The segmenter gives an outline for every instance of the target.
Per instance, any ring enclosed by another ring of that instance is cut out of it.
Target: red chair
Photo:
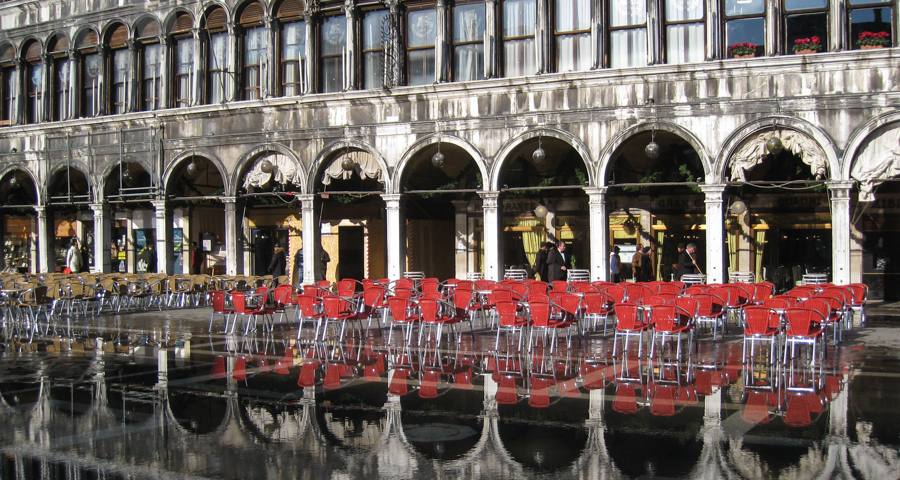
[[[650,296],[645,296],[638,299],[633,303],[643,306],[652,306],[663,305],[668,303],[666,299],[659,296],[654,295]]]
[[[283,322],[286,315],[285,311],[288,306],[295,304],[293,289],[293,285],[278,285],[272,290],[273,294],[274,306],[272,309],[273,315],[278,313],[280,322]]]
[[[661,282],[657,284],[657,294],[672,294],[679,295],[683,292],[683,287],[673,283],[667,282]]]
[[[602,320],[604,324],[603,336],[606,336],[609,313],[613,313],[613,306],[616,302],[608,293],[602,292],[585,292],[583,298],[584,311],[583,322],[583,335],[589,327],[591,331],[595,331],[598,323]]]
[[[761,306],[751,305],[744,308],[745,325],[743,342],[744,352],[744,362],[747,363],[748,355],[751,363],[755,357],[754,352],[755,342],[770,342],[769,357],[769,363],[773,363],[777,362],[778,340],[779,340],[781,317],[777,311],[765,306]],[[751,349],[747,349],[749,343]]]
[[[629,337],[637,337],[638,343],[638,357],[642,355],[643,339],[642,341],[643,333],[648,330],[649,324],[643,317],[640,306],[634,303],[616,303],[613,308],[615,313],[616,321],[616,332],[614,338],[614,344],[613,357],[617,357],[618,353],[617,344],[620,336],[624,337],[623,353],[627,354]]]
[[[210,377],[213,379],[219,379],[226,378],[227,376],[226,359],[227,357],[223,355],[217,355],[214,359],[213,365],[211,370]]]
[[[460,322],[460,318],[454,315],[448,315],[443,312],[449,310],[453,305],[445,304],[442,300],[422,297],[418,302],[420,313],[419,344],[421,345],[424,336],[427,343],[428,338],[424,333],[426,329],[432,332],[436,329],[435,337],[436,341],[436,347],[440,346],[444,326],[448,325],[452,328]],[[457,344],[461,339],[461,334],[457,331]]]
[[[675,337],[677,340],[677,347],[676,354],[680,359],[681,351],[681,337],[686,334],[690,349],[693,345],[693,318],[691,314],[682,308],[671,304],[650,307],[650,314],[652,321],[652,333],[650,355],[651,359],[654,355],[657,339],[661,340],[660,345],[660,351],[664,348],[666,338]]]
[[[383,324],[382,320],[386,320],[387,310],[384,304],[384,300],[386,293],[386,289],[380,285],[371,285],[363,290],[362,297],[362,308],[359,314],[360,321],[364,319],[367,321],[366,330],[367,332],[371,326],[373,317],[378,323],[379,331]]]
[[[558,340],[557,330],[563,328],[567,329],[567,347],[571,349],[571,328],[575,323],[575,317],[562,308],[551,303],[535,302],[530,302],[530,325],[531,329],[529,337],[528,350],[531,351],[534,345],[533,341],[535,330],[542,330],[542,334],[543,344],[546,345],[547,334],[551,335],[550,340],[550,349],[551,353],[555,351]],[[559,298],[565,302],[569,302],[565,298],[569,296],[577,298],[579,297],[569,294]],[[556,314],[553,312],[561,312]]]
[[[824,319],[822,322],[823,333],[830,325],[833,330],[833,339],[834,345],[842,341],[841,334],[841,321],[843,310],[843,305],[838,299],[817,295],[800,303],[797,307],[809,308],[813,309],[821,313]]]
[[[388,345],[390,345],[394,325],[400,325],[405,327],[406,331],[404,335],[405,344],[409,345],[412,338],[412,329],[419,321],[418,306],[416,302],[408,298],[396,297],[388,297],[387,302],[392,319],[389,329]]]
[[[541,281],[536,281],[529,284],[529,295],[537,294],[541,294],[546,295],[549,290],[549,283]]]
[[[332,295],[323,297],[322,301],[324,313],[324,320],[321,341],[326,339],[329,324],[333,325],[340,324],[340,330],[337,339],[342,341],[346,332],[348,323],[353,322],[357,322],[357,330],[360,336],[362,336],[362,330],[359,324],[359,318],[356,313],[354,306],[349,298]]]
[[[615,303],[624,303],[625,301],[627,292],[623,287],[613,284],[600,290],[609,295],[613,298]]]
[[[457,311],[456,315],[467,320],[470,324],[473,338],[474,340],[474,323],[479,313],[483,314],[485,310],[485,305],[477,301],[474,294],[474,290],[464,288],[458,285],[453,296],[453,303]]]
[[[210,316],[209,333],[212,333],[212,326],[213,320],[216,315],[221,315],[224,317],[225,325],[224,329],[227,334],[228,330],[228,326],[229,316],[235,313],[233,306],[227,305],[226,302],[226,293],[223,291],[214,290],[209,292],[210,302],[212,306],[213,310]]]
[[[552,290],[555,290],[563,292],[568,292],[569,288],[569,283],[564,280],[557,280],[550,283]]]
[[[696,321],[698,328],[702,325],[711,324],[713,328],[714,338],[715,342],[719,325],[722,325],[723,331],[725,327],[726,303],[719,295],[712,293],[704,293],[696,294],[691,297],[698,301],[699,310]]]
[[[298,326],[297,339],[299,340],[301,336],[302,328],[304,322],[313,322],[315,325],[314,338],[318,338],[318,334],[322,319],[324,318],[324,313],[322,309],[322,298],[317,296],[302,294],[297,296],[295,300],[297,309],[296,315],[297,315]]]
[[[783,362],[788,363],[788,350],[790,346],[791,360],[795,357],[795,348],[797,344],[809,344],[812,348],[811,363],[815,362],[820,356],[824,356],[824,332],[821,324],[826,320],[820,312],[809,308],[797,307],[790,307],[785,312],[786,326]],[[817,347],[820,342],[822,343],[817,356]]]
[[[764,301],[772,298],[775,288],[774,284],[770,282],[759,282],[754,284],[753,285],[753,295],[751,301],[752,304],[760,305]]]
[[[858,312],[860,320],[860,325],[864,325],[866,321],[866,317],[867,289],[867,285],[860,283],[853,283],[846,286],[853,292],[853,301],[851,305],[851,308],[855,315]],[[852,326],[852,321],[848,327]]]
[[[629,303],[637,303],[642,298],[652,296],[656,293],[651,288],[646,285],[639,283],[624,283],[623,286],[626,292],[626,298]]]
[[[271,323],[272,310],[266,306],[266,295],[256,295],[258,304],[254,306],[248,305],[247,301],[246,292],[234,291],[232,294],[232,302],[235,314],[235,323],[238,315],[249,317],[253,319],[253,328],[255,331],[257,318],[262,316],[264,324],[264,328],[268,326],[271,331]],[[250,331],[251,321],[247,320],[244,333],[245,335]]]
[[[528,319],[524,317],[523,312],[520,310],[518,302],[510,301],[498,301],[495,308],[498,316],[498,321],[497,334],[495,344],[495,350],[499,350],[499,342],[502,331],[506,331],[512,334],[514,338],[517,331],[519,335],[518,348],[521,352],[524,332],[528,325]],[[534,308],[534,303],[531,307]]]

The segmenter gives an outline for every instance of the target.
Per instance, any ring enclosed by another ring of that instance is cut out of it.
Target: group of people
[[[638,244],[632,259],[632,278],[637,282],[644,282],[656,280],[655,268],[656,263],[655,254],[651,247]],[[677,247],[678,254],[677,263],[672,265],[674,270],[673,279],[680,280],[683,275],[702,273],[697,262],[696,244],[691,243],[687,245],[679,243]],[[622,265],[619,246],[614,246],[610,254],[609,267],[611,281],[617,283],[621,281]]]
[[[566,243],[561,241],[557,244],[553,242],[546,242],[542,244],[536,255],[535,263],[532,268],[542,281],[547,281],[566,280],[568,276],[568,271],[573,267],[571,254],[566,251]]]
[[[266,270],[266,272],[274,277],[286,275],[287,261],[284,247],[276,244],[272,258]],[[303,265],[304,255],[302,247],[294,254],[294,284],[300,283],[303,277]],[[322,252],[319,258],[318,272],[316,273],[317,279],[324,279],[327,269],[327,265],[331,260],[330,256],[326,250],[322,249]]]

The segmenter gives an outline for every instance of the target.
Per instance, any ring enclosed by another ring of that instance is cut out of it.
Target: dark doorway
[[[274,254],[274,248],[276,244],[286,248],[288,241],[288,231],[284,230],[278,230],[271,227],[269,228],[261,228],[252,230],[253,240],[251,247],[252,249],[254,262],[252,270],[254,275],[263,276],[268,274],[267,270]]]
[[[364,227],[339,227],[339,262],[337,268],[337,279],[350,278],[359,280],[365,277],[365,258],[364,254],[365,236]]]

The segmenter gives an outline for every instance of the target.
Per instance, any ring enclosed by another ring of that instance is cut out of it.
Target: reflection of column
[[[167,388],[168,372],[168,349],[164,348],[158,348],[157,353],[157,383],[156,388],[161,389]]]
[[[468,257],[469,249],[468,247],[471,243],[468,230],[467,215],[467,210],[468,202],[457,200],[451,202],[455,208],[455,236],[454,240],[455,260],[455,278],[465,278],[465,274],[468,270]]]
[[[500,215],[499,200],[500,192],[492,191],[482,191],[478,192],[482,199],[483,205],[483,220],[484,226],[482,242],[484,254],[483,264],[484,266],[484,278],[497,281],[501,280],[502,276],[502,259],[500,255]]]
[[[94,247],[95,271],[102,273],[111,273],[111,263],[109,245],[110,247],[111,237],[110,223],[107,218],[109,214],[107,204],[103,203],[91,204],[94,218]]]
[[[317,222],[315,215],[315,195],[306,194],[301,196],[302,214],[301,220],[302,224],[302,247],[304,252],[303,261],[303,283],[314,283],[315,275],[316,255],[315,256],[318,232],[316,228]]]
[[[393,280],[402,278],[406,263],[405,254],[405,245],[406,233],[402,211],[402,196],[399,194],[383,194],[382,197],[386,204],[386,222],[387,266],[387,277]]]
[[[591,250],[590,254],[591,262],[590,267],[592,280],[608,280],[609,271],[607,267],[607,260],[609,245],[609,232],[607,211],[605,201],[605,194],[608,187],[588,187],[584,189],[589,197],[589,226]]]
[[[700,185],[705,195],[706,213],[706,258],[704,274],[707,274],[707,283],[722,283],[726,280],[724,273],[724,218],[723,201],[724,185]]]
[[[853,182],[847,181],[829,181],[828,186],[831,200],[832,226],[831,230],[832,236],[832,282],[838,284],[846,284],[851,282],[850,249],[850,231],[851,227],[850,214],[850,194]]]
[[[167,209],[166,200],[155,200],[151,202],[155,210],[155,229],[157,260],[156,271],[160,273],[169,273],[171,269],[169,260],[172,256],[170,244],[171,232],[171,215],[167,215]]]
[[[42,205],[38,205],[34,207],[36,213],[37,223],[38,251],[38,264],[40,272],[52,272],[51,268],[53,261],[51,250],[51,240],[53,233],[50,228],[47,217],[46,206]]]
[[[226,274],[231,275],[236,275],[243,271],[243,249],[240,240],[240,234],[239,227],[243,219],[238,217],[236,211],[237,197],[223,197],[225,209],[225,234],[226,256]]]

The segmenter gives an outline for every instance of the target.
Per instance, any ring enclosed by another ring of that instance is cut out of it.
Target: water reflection
[[[115,326],[109,329],[82,328],[74,336],[8,334],[0,368],[0,442],[4,451],[3,478],[94,475],[109,477],[319,478],[323,476],[415,478],[459,477],[524,478],[634,478],[642,475],[693,478],[822,477],[893,478],[900,469],[898,451],[897,374],[879,363],[877,375],[866,369],[867,350],[829,347],[827,360],[812,367],[797,361],[783,368],[764,356],[745,362],[740,340],[701,341],[697,350],[662,349],[653,359],[629,354],[612,358],[612,338],[589,338],[574,348],[492,351],[493,336],[464,337],[459,344],[411,347],[379,337],[349,337],[345,343],[297,342],[294,335],[204,336]]]

